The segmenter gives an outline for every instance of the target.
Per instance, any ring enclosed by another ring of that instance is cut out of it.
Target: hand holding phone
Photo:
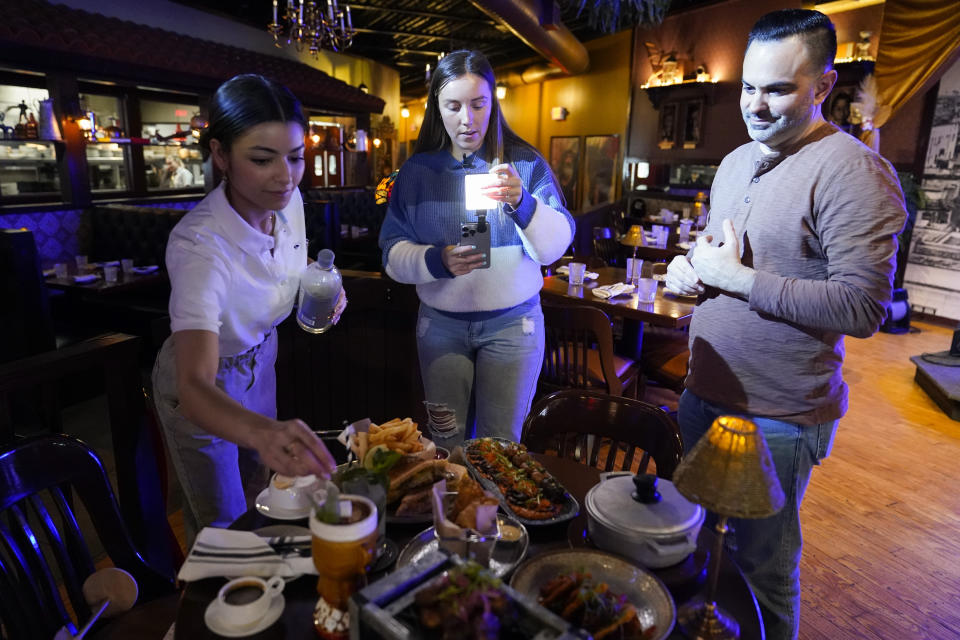
[[[475,248],[461,254],[465,256],[472,255],[482,255],[482,261],[475,268],[490,268],[490,250],[491,246],[490,233],[490,226],[483,218],[477,222],[466,222],[461,225],[461,239],[459,243],[461,247],[471,247]]]

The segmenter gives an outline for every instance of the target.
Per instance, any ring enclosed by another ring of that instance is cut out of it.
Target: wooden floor
[[[847,338],[844,376],[850,388],[850,409],[840,423],[832,455],[814,473],[801,510],[804,539],[801,573],[802,591],[801,639],[960,639],[960,490],[960,422],[949,419],[913,381],[914,369],[909,356],[948,349],[952,329],[914,321],[920,332],[903,335],[878,334],[865,340]]]
[[[878,334],[866,340],[848,339],[845,378],[850,387],[850,410],[840,424],[832,455],[814,473],[802,508],[804,548],[801,570],[803,608],[800,635],[801,640],[829,639],[940,640],[960,638],[960,443],[960,423],[949,419],[913,381],[914,367],[908,358],[921,353],[948,349],[952,329],[914,321],[920,332],[903,335]],[[183,544],[182,518],[179,511],[170,517],[175,531]]]

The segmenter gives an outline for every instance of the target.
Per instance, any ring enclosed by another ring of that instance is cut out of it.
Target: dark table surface
[[[695,304],[696,298],[678,297],[666,292],[661,281],[656,298],[653,303],[640,303],[635,294],[627,294],[611,298],[603,299],[593,295],[590,290],[597,287],[625,281],[626,270],[614,267],[602,267],[591,270],[599,274],[598,280],[587,280],[583,286],[571,286],[565,276],[553,275],[545,277],[541,296],[568,304],[585,304],[599,308],[610,316],[618,316],[659,326],[677,329],[690,324]]]
[[[317,639],[311,616],[317,599],[315,576],[305,576],[289,582],[284,591],[286,605],[280,620],[269,628],[251,637],[259,639]],[[718,594],[718,603],[741,624],[741,638],[763,638],[763,633],[756,601],[751,590],[734,563],[725,556],[721,558]],[[226,579],[207,579],[188,584],[183,594],[176,620],[175,640],[211,639],[220,637],[208,629],[203,620],[205,611]],[[714,538],[712,531],[704,529],[700,534],[697,550],[680,565],[653,571],[667,586],[679,604],[705,589],[703,569]],[[571,521],[551,525],[527,527],[530,540],[527,557],[532,557],[544,551],[590,545],[586,533],[586,518],[581,508],[581,514]],[[533,454],[567,489],[582,505],[587,491],[599,481],[599,471],[570,460],[537,454]],[[414,536],[431,524],[403,525],[388,523],[387,534],[401,548]],[[250,530],[277,523],[252,509],[234,523],[234,528]],[[670,638],[683,638],[682,634],[675,628]],[[305,520],[291,524],[307,525]]]
[[[77,282],[71,277],[77,273],[72,267],[68,278],[49,277],[45,279],[46,286],[50,288],[65,291],[72,294],[86,294],[101,295],[139,291],[162,284],[167,281],[167,273],[161,269],[148,274],[124,273],[118,268],[118,281],[110,283],[105,281],[102,268],[94,268],[84,273],[93,274],[98,276],[95,280],[88,282]]]

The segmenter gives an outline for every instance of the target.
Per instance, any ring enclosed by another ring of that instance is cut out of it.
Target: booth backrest
[[[89,212],[90,237],[81,246],[85,247],[91,261],[100,261],[132,258],[136,265],[159,265],[163,268],[167,242],[170,232],[176,224],[187,212],[183,209],[111,204],[94,206]]]

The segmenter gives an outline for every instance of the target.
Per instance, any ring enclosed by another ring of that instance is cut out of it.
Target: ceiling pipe
[[[507,73],[503,81],[511,85],[541,82],[551,76],[563,74],[574,75],[586,72],[589,68],[589,54],[581,42],[561,23],[548,23],[546,28],[541,23],[541,3],[546,2],[552,4],[554,0],[469,0],[479,9],[502,24],[522,41],[548,60],[551,64],[540,64],[531,66],[520,73],[514,72]]]

